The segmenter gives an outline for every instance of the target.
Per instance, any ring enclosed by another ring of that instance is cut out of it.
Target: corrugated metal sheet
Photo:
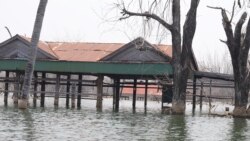
[[[99,61],[103,58],[115,51],[123,47],[126,44],[120,43],[98,43],[78,42],[51,42],[39,41],[38,47],[59,60],[68,61],[73,61],[94,62]],[[163,45],[154,45],[155,48],[168,56],[172,57],[172,48],[171,46]],[[21,37],[30,42],[31,39],[23,36],[21,36]]]

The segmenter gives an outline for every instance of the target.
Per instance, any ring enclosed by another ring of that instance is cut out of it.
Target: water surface
[[[187,104],[187,111],[184,116],[178,115],[167,115],[161,113],[161,103],[152,101],[148,102],[147,112],[145,112],[143,105],[143,101],[137,101],[137,107],[136,111],[132,111],[132,102],[128,101],[122,100],[120,104],[120,111],[117,113],[113,112],[112,107],[112,99],[104,99],[103,112],[98,112],[95,107],[95,101],[91,100],[82,100],[82,109],[65,109],[65,99],[60,99],[60,108],[53,108],[53,99],[49,98],[46,98],[46,107],[44,108],[37,107],[26,110],[19,110],[12,105],[10,100],[8,108],[3,106],[3,98],[1,95],[0,100],[0,140],[33,141],[33,140],[42,141],[47,140],[51,141],[58,140],[62,141],[97,140],[131,140],[129,141],[136,140],[168,140],[172,141],[181,140],[196,140],[200,141],[205,140],[218,140],[222,141],[227,140],[250,140],[250,124],[248,119],[237,119],[226,117],[220,117],[208,116],[206,107],[200,112],[198,107],[195,113],[192,113],[191,104]]]

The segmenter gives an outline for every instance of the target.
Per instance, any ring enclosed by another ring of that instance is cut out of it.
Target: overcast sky
[[[114,8],[114,3],[118,0],[49,0],[47,7],[41,36],[41,40],[56,41],[73,41],[96,42],[120,42],[125,43],[130,41],[138,36],[144,37],[140,29],[137,25],[128,25],[131,24],[126,22],[112,21],[119,18],[119,11]],[[193,44],[194,51],[198,61],[202,60],[209,54],[216,54],[216,56],[223,56],[226,47],[218,39],[225,39],[224,31],[222,27],[220,11],[207,8],[206,5],[226,7],[230,11],[232,8],[233,0],[201,0],[198,11],[197,28]],[[7,26],[13,35],[18,34],[30,37],[32,32],[35,17],[39,0],[0,0],[0,15],[1,19],[0,26],[0,41],[4,41],[10,37],[4,27]],[[158,43],[154,34],[152,37],[145,37],[146,39],[153,43]],[[189,0],[184,0],[184,6],[189,7]],[[163,43],[172,44],[166,39],[163,38]]]

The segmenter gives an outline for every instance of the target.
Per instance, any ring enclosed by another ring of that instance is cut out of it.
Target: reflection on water
[[[82,107],[80,110],[74,109],[66,109],[64,99],[59,102],[61,106],[56,109],[53,106],[53,99],[46,99],[46,107],[44,108],[37,107],[26,110],[19,110],[10,104],[8,107],[4,107],[2,97],[0,97],[0,140],[22,140],[31,141],[35,140],[42,141],[47,140],[51,141],[56,140],[109,140],[168,140],[172,141],[179,140],[222,140],[250,140],[249,128],[249,120],[245,119],[239,119],[215,117],[208,116],[206,112],[197,112],[193,114],[189,104],[185,116],[179,115],[167,115],[161,114],[161,103],[155,102],[148,102],[147,112],[144,111],[143,102],[138,100],[136,112],[132,110],[132,102],[128,101],[122,100],[120,104],[120,111],[116,113],[112,111],[112,99],[105,99],[102,112],[95,110],[95,101],[87,100],[82,100]]]

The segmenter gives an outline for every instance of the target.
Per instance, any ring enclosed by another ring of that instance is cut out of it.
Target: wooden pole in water
[[[202,109],[203,95],[203,82],[201,82],[201,86],[200,97],[200,109]]]
[[[37,103],[37,84],[38,86],[37,80],[38,76],[37,78],[37,72],[34,72],[34,87],[33,100],[33,106],[36,107]]]
[[[209,113],[211,109],[211,105],[212,107],[211,102],[212,88],[212,80],[210,80],[209,91]]]
[[[82,74],[79,74],[78,78],[79,80],[78,84],[78,88],[77,101],[77,108],[81,108],[81,99],[82,85]]]
[[[54,102],[54,106],[57,106],[55,107],[59,106],[59,97],[60,83],[60,74],[56,74],[56,80],[55,93]]]
[[[76,89],[76,85],[74,82],[71,89],[72,90],[71,95],[71,107],[74,108],[75,108],[75,101]]]
[[[114,78],[113,81],[113,88],[112,86],[113,94],[113,110],[115,110],[116,100],[116,78]]]
[[[116,78],[115,85],[116,85],[115,94],[115,98],[116,102],[115,103],[115,111],[118,112],[119,111],[119,107],[120,93],[120,79],[118,78]]]
[[[96,80],[97,86],[97,100],[96,107],[99,111],[100,110],[102,109],[102,105],[103,93],[103,80],[105,78],[101,75],[99,75],[97,81]]]
[[[41,96],[40,107],[44,107],[45,97],[45,93],[46,87],[44,78],[45,80],[46,76],[46,73],[44,72],[42,72],[42,80],[43,78],[41,85]]]
[[[20,93],[20,82],[21,84],[20,77],[20,72],[16,71],[18,72],[14,72],[16,73],[15,83],[14,84],[14,88],[15,92],[13,92],[13,102],[14,104],[18,104],[18,97]]]
[[[132,105],[133,111],[135,109],[136,105],[136,91],[137,83],[137,79],[134,79],[133,90],[133,101]]]
[[[148,88],[148,80],[146,78],[145,83],[145,93],[144,104],[144,108],[147,108],[147,102]]]
[[[193,107],[192,107],[194,111],[196,107],[196,78],[194,75],[193,82]]]
[[[9,75],[9,71],[8,72],[7,70],[5,75],[6,79],[5,82],[6,80],[5,85],[4,100],[4,105],[7,106],[8,104],[8,94],[9,86],[8,81]]]
[[[66,93],[67,91],[66,98],[66,106],[68,109],[69,105],[69,100],[70,86],[70,82],[71,76],[69,73],[67,76],[67,82]]]

